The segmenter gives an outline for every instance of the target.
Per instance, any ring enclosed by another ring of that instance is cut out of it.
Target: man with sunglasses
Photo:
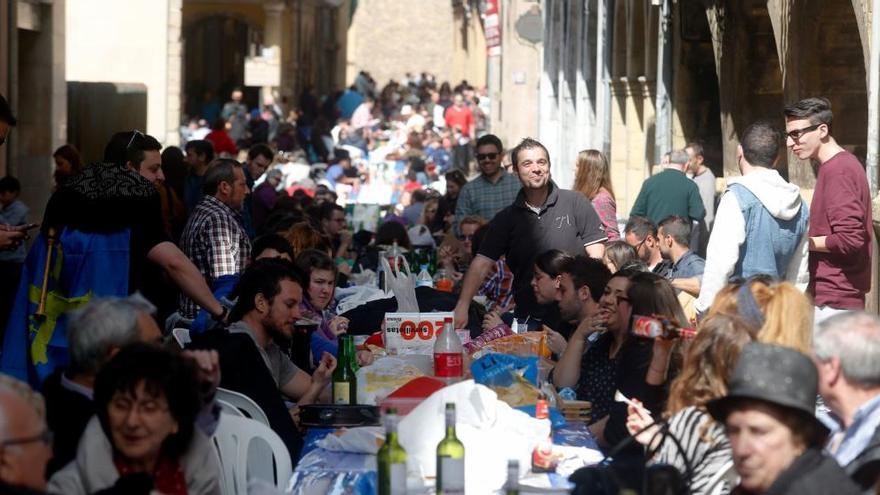
[[[810,209],[809,230],[809,257],[810,289],[816,304],[816,324],[839,311],[865,308],[865,293],[869,291],[871,283],[871,234],[872,222],[871,199],[864,167],[853,154],[843,149],[830,134],[833,115],[829,101],[821,96],[802,100],[785,108],[786,128],[786,145],[800,160],[809,160],[818,165],[817,179]]]
[[[476,154],[480,175],[463,186],[459,193],[455,215],[455,229],[457,233],[461,220],[468,216],[478,216],[489,221],[502,209],[512,204],[521,188],[521,184],[517,177],[504,171],[501,167],[503,148],[501,140],[497,136],[490,134],[486,134],[477,140]]]

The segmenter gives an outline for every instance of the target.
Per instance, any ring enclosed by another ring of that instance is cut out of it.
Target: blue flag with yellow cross
[[[48,239],[44,232],[38,235],[28,253],[13,308],[6,327],[0,359],[0,371],[39,387],[53,371],[68,364],[69,358],[66,330],[68,312],[83,306],[95,297],[129,295],[129,281],[130,230],[108,233],[94,233],[64,228],[53,245],[48,268],[46,305],[43,314],[37,315],[49,247]]]

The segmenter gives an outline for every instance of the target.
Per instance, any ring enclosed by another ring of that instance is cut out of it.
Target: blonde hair
[[[813,306],[809,298],[789,282],[773,282],[757,279],[750,282],[749,289],[764,317],[764,322],[759,330],[757,340],[761,342],[786,346],[807,354],[812,351]],[[737,301],[737,294],[743,283],[735,283],[727,286],[718,293],[708,315],[724,314],[733,315],[738,314]]]
[[[591,199],[598,193],[601,188],[605,188],[613,198],[614,196],[610,174],[610,168],[606,158],[599,150],[589,149],[578,153],[576,161],[576,174],[573,189],[582,193],[590,199]]]

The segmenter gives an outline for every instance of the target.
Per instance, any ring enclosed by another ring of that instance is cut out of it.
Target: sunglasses
[[[136,129],[132,131],[132,136],[126,147],[126,150],[131,150],[134,144],[136,139],[141,140],[145,137],[143,133]]]
[[[794,141],[798,141],[805,133],[811,132],[817,129],[823,124],[820,123],[800,129],[793,130],[786,133],[786,136]]]
[[[459,235],[458,238],[460,241],[473,240],[474,236],[472,235]]]
[[[476,154],[476,157],[478,161],[489,160],[493,160],[497,158],[498,154],[499,153],[486,153],[484,154]]]

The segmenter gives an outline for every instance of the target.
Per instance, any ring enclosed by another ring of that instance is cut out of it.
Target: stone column
[[[281,71],[282,49],[282,21],[284,12],[286,8],[284,2],[271,2],[263,5],[265,15],[263,44],[264,48],[270,51],[272,55],[271,59],[277,64],[279,72]],[[271,86],[262,86],[260,105],[268,95],[274,97],[277,93],[279,88]]]
[[[167,65],[166,88],[167,95],[166,106],[166,134],[163,141],[166,146],[176,146],[180,144],[179,126],[181,125],[182,87],[183,46],[181,33],[182,29],[182,0],[169,0],[168,5],[167,52]]]

